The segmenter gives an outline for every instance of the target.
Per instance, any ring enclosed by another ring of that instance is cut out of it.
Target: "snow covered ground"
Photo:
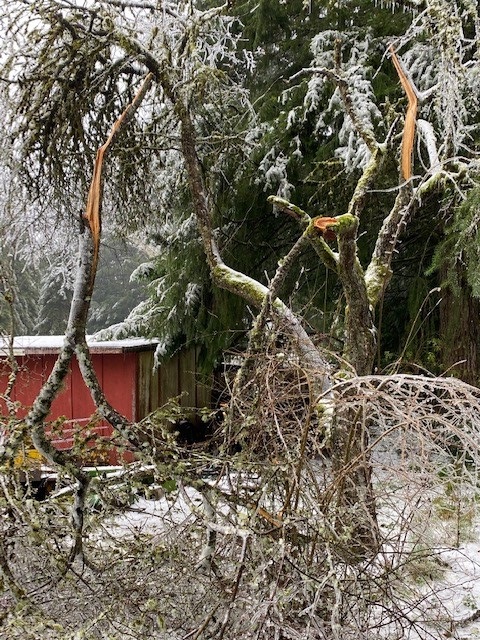
[[[454,637],[463,639],[480,638],[480,518],[474,514],[458,513],[447,513],[442,501],[437,497],[430,502],[436,507],[429,513],[423,512],[424,506],[416,514],[423,530],[417,540],[422,539],[425,543],[425,554],[418,563],[417,574],[413,568],[405,573],[404,580],[411,582],[413,592],[419,594],[418,607],[414,606],[409,614],[410,618],[418,621],[420,627],[410,629],[404,637],[409,639]],[[173,540],[193,525],[205,527],[204,501],[201,493],[189,486],[157,499],[138,498],[125,512],[110,517],[103,521],[98,541],[99,545],[119,544],[123,539],[143,537],[153,544],[165,544]],[[382,522],[392,525],[386,539],[397,540],[398,513],[405,515],[404,507],[399,507],[398,499],[396,513],[383,502],[378,516]],[[384,635],[376,637],[394,638],[386,629]],[[408,552],[408,543],[405,538],[404,551]],[[427,625],[421,622],[428,619]]]

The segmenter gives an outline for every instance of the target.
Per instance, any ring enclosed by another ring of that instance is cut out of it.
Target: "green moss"
[[[212,275],[217,285],[235,293],[258,307],[260,307],[265,297],[266,291],[264,287],[258,282],[238,272],[223,265],[218,265],[212,269]]]
[[[291,203],[285,199],[277,196],[268,196],[267,201],[271,204],[283,210],[289,210],[293,212],[301,219],[309,219],[308,214],[298,206]]]
[[[386,150],[386,146],[383,144],[377,145],[367,165],[364,170],[362,175],[358,181],[347,212],[352,215],[354,211],[358,211],[361,207],[360,204],[363,199],[382,163]]]
[[[376,260],[375,259],[369,267],[365,275],[365,280],[367,291],[368,299],[372,307],[376,305],[382,292],[392,275],[392,271],[390,267]]]
[[[358,218],[350,213],[346,213],[335,217],[337,223],[329,225],[338,235],[341,235],[350,232],[358,227]]]

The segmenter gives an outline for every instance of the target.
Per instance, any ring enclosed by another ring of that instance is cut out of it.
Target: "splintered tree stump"
[[[334,230],[331,226],[337,224],[337,219],[330,217],[319,217],[314,220],[314,226],[320,233],[325,240],[330,241],[334,240],[336,238],[336,234]]]

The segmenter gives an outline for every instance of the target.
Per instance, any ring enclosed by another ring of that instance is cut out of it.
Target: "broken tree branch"
[[[104,145],[98,150],[84,218],[86,224],[80,237],[79,250],[79,262],[64,344],[57,359],[50,375],[37,396],[25,420],[31,431],[32,442],[39,453],[52,465],[62,467],[66,473],[78,481],[72,515],[75,538],[69,563],[79,556],[83,557],[82,542],[84,505],[89,483],[88,475],[77,465],[73,456],[67,452],[57,450],[46,435],[45,420],[69,370],[72,357],[76,353],[84,381],[91,392],[94,401],[99,400],[99,384],[89,356],[86,340],[86,325],[98,262],[101,230],[102,178],[102,171],[105,154],[124,127],[131,119],[141,103],[153,79],[153,74],[148,74],[133,101],[129,104],[115,123]],[[118,415],[101,393],[102,401],[99,409],[107,420]],[[115,420],[115,427],[125,425],[125,418],[123,421]]]
[[[408,99],[408,106],[405,118],[404,130],[402,139],[401,166],[402,178],[407,182],[412,176],[412,158],[417,110],[418,100],[416,92],[411,81],[404,70],[402,65],[395,52],[393,45],[390,45],[389,49],[392,56],[392,60]]]
[[[91,275],[94,279],[98,260],[101,229],[101,208],[103,192],[103,182],[102,175],[104,158],[115,140],[134,115],[143,99],[151,84],[153,79],[153,74],[149,73],[144,80],[137,94],[118,119],[114,124],[108,137],[105,143],[98,149],[94,166],[94,170],[87,201],[86,211],[84,217],[90,228],[94,246],[94,259]],[[93,281],[91,285],[93,288]]]

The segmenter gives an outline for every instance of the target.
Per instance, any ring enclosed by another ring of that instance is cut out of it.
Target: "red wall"
[[[138,354],[133,352],[118,354],[92,354],[93,364],[101,386],[108,402],[128,419],[137,420],[136,384],[138,363]],[[95,409],[90,393],[83,381],[77,362],[73,359],[71,369],[64,382],[62,390],[53,402],[48,421],[63,417],[67,420],[62,427],[62,434],[52,438],[57,448],[64,449],[72,446],[72,431],[87,424]],[[17,361],[20,369],[13,389],[12,400],[20,402],[22,406],[18,415],[22,418],[27,412],[52,369],[57,355],[40,354],[18,357]],[[105,422],[101,422],[94,429],[98,435],[107,436],[112,435],[112,427]],[[0,360],[0,389],[4,391],[8,378],[8,372]],[[118,462],[112,451],[107,457],[110,464]],[[0,413],[5,414],[6,410],[5,403],[0,399]]]

